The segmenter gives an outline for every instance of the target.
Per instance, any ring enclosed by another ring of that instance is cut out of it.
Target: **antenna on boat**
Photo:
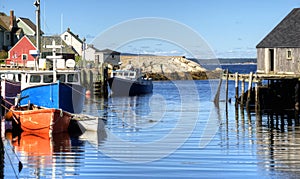
[[[52,48],[52,56],[47,56],[48,59],[52,59],[53,61],[53,81],[56,81],[56,73],[57,63],[57,59],[63,58],[62,55],[58,56],[56,54],[56,49],[58,49],[62,48],[62,45],[57,45],[56,46],[55,41],[53,38],[52,45],[46,45],[46,48]]]

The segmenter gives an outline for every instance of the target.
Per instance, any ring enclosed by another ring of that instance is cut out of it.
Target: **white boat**
[[[106,140],[107,136],[106,130],[105,128],[105,124],[103,120],[101,119],[99,119],[98,127],[98,131],[88,131],[88,130],[83,133],[80,137],[80,138],[85,140],[91,144],[94,148],[98,149],[101,144],[102,143]]]
[[[86,131],[97,131],[101,128],[103,128],[99,121],[103,122],[101,118],[98,117],[85,114],[76,114],[75,116],[74,114],[72,119],[77,121],[79,127],[82,133],[84,133]]]

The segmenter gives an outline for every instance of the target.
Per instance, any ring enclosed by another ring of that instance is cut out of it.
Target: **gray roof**
[[[286,48],[299,48],[300,46],[300,8],[295,8],[264,38],[256,47],[257,48],[281,48],[279,47]]]
[[[120,52],[115,51],[110,49],[105,49],[98,51],[101,52],[109,54],[120,55]]]

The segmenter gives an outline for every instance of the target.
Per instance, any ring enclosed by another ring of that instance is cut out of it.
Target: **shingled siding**
[[[265,68],[265,57],[266,59],[265,54],[265,49],[263,48],[257,48],[257,73],[266,73]]]
[[[257,58],[258,56],[257,65],[257,73],[263,73],[270,74],[268,73],[277,74],[300,74],[300,49],[298,48],[274,48],[274,62],[273,71],[271,71],[270,53],[268,48],[258,48],[257,51]],[[290,50],[291,52],[291,59],[287,59],[287,51]]]
[[[300,74],[299,68],[300,56],[300,49],[298,48],[276,48],[276,56],[275,58],[276,72],[280,74]],[[292,58],[290,59],[287,58],[287,51],[290,50],[291,52]]]

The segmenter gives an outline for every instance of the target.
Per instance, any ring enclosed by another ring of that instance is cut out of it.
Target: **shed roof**
[[[256,47],[257,48],[280,48],[278,47],[287,48],[296,48],[300,47],[300,8],[295,8],[264,38]]]

